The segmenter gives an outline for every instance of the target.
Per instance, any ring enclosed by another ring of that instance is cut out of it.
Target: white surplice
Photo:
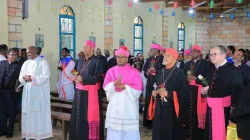
[[[108,130],[108,134],[107,140],[140,140],[139,125],[139,98],[142,92],[141,90],[136,90],[132,88],[128,85],[125,85],[126,89],[120,92],[115,92],[114,82],[111,82],[106,85],[104,89],[106,92],[107,100],[109,101],[106,116],[105,126]]]
[[[142,93],[145,100],[146,93],[146,89],[147,79],[144,74],[144,71],[141,71],[140,74],[142,80],[143,86],[143,92]]]
[[[7,60],[5,56],[1,55],[0,56],[0,61]]]
[[[74,74],[73,76],[72,71],[75,67],[75,63],[72,59],[62,71],[59,71],[57,87],[58,95],[59,93],[59,98],[73,100],[74,98],[75,91],[74,88],[73,79],[72,81]],[[60,60],[59,67],[62,67],[62,64]],[[68,57],[70,57],[69,55]]]
[[[53,136],[52,129],[51,119],[50,96],[50,83],[49,85],[50,71],[49,66],[46,60],[42,59],[38,56],[36,59],[30,60],[25,61],[21,69],[19,80],[24,85],[22,99],[22,138],[39,140],[49,138]],[[26,75],[31,75],[32,82],[25,82],[23,78]]]

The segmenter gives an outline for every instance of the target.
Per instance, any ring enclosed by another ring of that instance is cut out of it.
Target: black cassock
[[[244,89],[240,96],[239,95],[238,101],[235,108],[233,110],[231,114],[231,118],[237,121],[237,131],[238,137],[242,139],[243,140],[250,140],[250,131],[249,133],[250,127],[250,82]]]
[[[176,67],[176,68],[167,69],[162,69],[162,71],[158,72],[156,82],[158,86],[165,82],[166,81],[165,85],[165,89],[166,89],[168,93],[167,102],[162,102],[159,95],[157,95],[156,100],[156,104],[154,117],[153,121],[152,140],[185,140],[184,131],[184,126],[186,125],[187,121],[189,97],[189,90],[188,83],[184,74],[183,71]],[[177,119],[177,117],[174,104],[173,97],[173,91],[176,91],[178,99],[179,105],[179,115]]]
[[[0,61],[0,134],[6,133],[9,135],[13,135],[15,119],[16,117],[16,107],[18,94],[15,91],[16,86],[17,86],[19,75],[21,69],[21,65],[18,61],[10,63],[6,60],[3,61]],[[7,122],[9,122],[8,125],[7,127]]]
[[[243,79],[241,74],[237,69],[235,66],[227,62],[218,68],[211,64],[207,74],[206,79],[207,80],[209,84],[208,97],[213,98],[222,98],[226,97],[231,96],[231,106],[225,107],[224,108],[225,129],[226,130],[230,117],[230,111],[232,106],[233,108],[236,104],[238,97],[240,94],[243,88]],[[206,124],[204,140],[213,140],[212,137],[213,134],[212,131],[213,130],[212,125],[213,120],[212,119],[212,111],[211,107],[207,106],[206,119]],[[216,117],[222,117],[224,116],[219,116],[218,113]]]
[[[152,57],[151,57],[147,59],[145,64],[143,68],[144,74],[147,79],[145,100],[144,111],[143,122],[143,126],[148,127],[146,128],[151,128],[152,126],[152,121],[148,120],[147,121],[148,115],[148,110],[151,94],[152,96],[152,92],[154,88],[153,86],[156,81],[156,76],[148,75],[146,74],[147,72],[150,68],[150,66],[153,59],[155,62],[155,63],[154,67],[156,71],[157,71],[161,70],[163,66],[162,64],[163,60],[163,56],[154,56]]]
[[[104,124],[102,108],[101,96],[100,93],[98,98],[99,102],[99,114],[97,114],[100,118],[100,123],[99,130],[96,130],[96,135],[99,135],[99,138],[93,139],[89,139],[89,126],[87,118],[88,118],[88,98],[89,92],[86,90],[80,90],[76,89],[73,106],[71,117],[70,125],[69,138],[71,140],[104,140]],[[80,73],[82,70],[82,84],[86,86],[87,85],[96,85],[96,84],[101,82],[103,73],[102,67],[99,60],[97,56],[92,56],[87,60],[83,60],[83,59],[79,60],[77,67],[77,71]]]
[[[198,128],[198,118],[197,109],[198,91],[198,87],[193,85],[190,85],[190,96],[189,103],[190,107],[189,108],[188,123],[186,127],[185,135],[186,139],[197,140],[202,140],[204,137],[204,129],[202,129]],[[195,62],[193,60],[186,63],[185,62],[184,69],[184,74],[187,75],[187,73],[192,67],[194,76],[197,78],[196,83],[201,85],[201,83],[198,79],[197,77],[201,74],[204,78],[206,75],[208,66],[208,62],[202,59],[201,59]]]

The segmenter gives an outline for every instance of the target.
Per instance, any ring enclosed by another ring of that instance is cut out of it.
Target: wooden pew
[[[62,124],[63,126],[63,138],[64,140],[68,140],[68,136],[69,126],[71,114],[67,113],[59,112],[51,111],[51,114],[52,118],[59,120],[60,120],[64,123]]]

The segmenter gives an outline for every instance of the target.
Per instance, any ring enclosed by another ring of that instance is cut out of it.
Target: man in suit
[[[1,66],[0,73],[0,136],[7,135],[7,138],[12,138],[13,136],[14,126],[16,115],[16,98],[17,100],[16,94],[17,96],[16,89],[17,83],[21,67],[20,63],[17,60],[18,53],[16,49],[10,49],[7,54],[8,58],[7,60],[0,61],[0,68]],[[8,121],[8,126],[7,124]]]

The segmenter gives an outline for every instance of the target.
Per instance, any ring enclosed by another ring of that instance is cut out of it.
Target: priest
[[[153,86],[156,80],[156,75],[157,71],[158,71],[163,67],[162,63],[163,59],[163,57],[164,56],[160,55],[160,50],[162,50],[162,47],[158,44],[152,44],[151,47],[151,52],[153,56],[147,59],[145,64],[143,68],[144,74],[145,72],[145,77],[147,78],[146,93],[145,102],[144,111],[143,122],[143,126],[148,127],[146,128],[151,128],[152,126],[152,121],[150,120],[148,120],[148,108],[151,95],[153,90]]]
[[[196,140],[200,140],[204,138],[205,120],[206,116],[206,112],[202,112],[202,108],[206,108],[206,103],[204,98],[201,97],[201,92],[202,86],[206,86],[207,85],[202,85],[202,83],[198,78],[199,75],[204,76],[202,77],[206,76],[207,72],[208,63],[204,60],[201,57],[202,51],[202,47],[197,45],[193,45],[195,46],[192,46],[191,54],[192,60],[184,64],[184,73],[186,76],[190,86],[190,91],[189,96],[190,94],[189,103],[189,112],[188,116],[189,120],[187,125],[186,134],[185,132],[186,139]]]
[[[58,77],[57,89],[59,96],[59,98],[64,99],[66,99],[73,100],[75,92],[74,87],[73,81],[74,73],[75,63],[73,59],[70,55],[70,53],[69,49],[65,48],[64,47],[61,51],[62,57],[64,57],[60,60],[58,68],[59,72]]]
[[[85,44],[83,50],[86,58],[79,60],[77,67],[77,75],[74,79],[76,83],[75,95],[72,112],[71,116],[69,136],[69,140],[104,140],[104,130],[101,96],[98,92],[100,88],[100,83],[102,79],[103,72],[102,67],[98,58],[98,57],[94,56],[95,42],[88,40]]]
[[[205,140],[226,140],[226,128],[228,124],[230,115],[230,111],[234,108],[238,100],[238,96],[241,92],[243,88],[243,79],[240,72],[233,65],[228,63],[226,59],[226,55],[227,49],[223,46],[217,46],[210,49],[210,59],[213,64],[209,70],[205,79],[203,77],[203,81],[207,81],[207,87],[203,88],[202,93],[207,96],[206,100],[208,105],[206,111],[205,137]]]
[[[113,67],[109,69],[105,77],[104,83],[103,87],[106,92],[106,97],[109,102],[107,110],[105,127],[107,128],[107,140],[140,140],[139,123],[139,114],[138,110],[139,106],[139,98],[142,92],[142,80],[139,71],[127,63],[128,59],[129,53],[126,46],[123,46],[115,52],[118,65]]]
[[[19,77],[19,80],[23,86],[24,84],[22,99],[22,138],[27,140],[32,139],[45,139],[49,138],[53,136],[51,120],[51,116],[50,95],[50,86],[49,82],[50,76],[50,71],[49,66],[46,60],[41,58],[42,57],[37,56],[36,49],[34,46],[30,46],[27,50],[28,60],[23,63]]]
[[[166,67],[158,71],[156,79],[156,84],[158,88],[152,92],[149,114],[156,115],[152,117],[153,121],[153,129],[152,140],[185,140],[184,133],[184,128],[187,122],[188,104],[189,94],[188,83],[184,74],[183,71],[176,67],[175,65],[178,58],[178,52],[172,48],[168,48],[165,53],[163,63]],[[153,109],[155,105],[155,110]]]
[[[21,64],[17,61],[18,52],[14,49],[9,49],[7,55],[8,56],[8,60],[6,60],[0,61],[0,69],[1,67],[0,74],[0,137],[7,134],[7,138],[9,138],[13,137],[14,127],[16,116],[17,95],[18,95],[15,90],[16,87],[18,83],[18,79],[21,68]]]

